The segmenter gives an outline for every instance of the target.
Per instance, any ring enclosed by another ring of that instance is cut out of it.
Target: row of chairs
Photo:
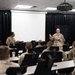
[[[22,63],[21,66],[27,65],[32,66],[30,65],[35,65],[38,61],[39,58],[40,60],[39,55],[40,54],[26,54]],[[46,52],[42,54],[41,57],[43,59],[47,59],[48,55],[49,55],[53,58],[54,62],[61,62],[62,60],[62,52]]]
[[[37,62],[38,62],[37,66],[34,73],[32,74],[27,74],[30,75],[55,75],[53,74],[52,73],[51,69],[54,62],[54,60],[49,53],[48,55],[47,53],[46,58],[42,59],[39,59],[39,61],[34,61],[32,62],[31,61],[34,59],[35,60],[34,58],[35,58],[36,55],[38,59],[38,54],[32,54],[29,55],[28,53],[29,57],[30,55],[32,56],[32,58],[31,56],[32,60],[28,61],[31,62],[31,63],[26,62],[28,63],[23,63],[19,66],[21,67],[11,67],[7,69],[6,74],[9,75],[24,75],[22,74],[26,75],[25,74],[27,70],[27,67],[30,66],[36,65]],[[69,74],[73,71],[74,68],[67,68],[69,69],[65,69],[59,70],[60,73],[64,73]],[[27,61],[28,60],[24,59],[25,60]],[[32,63],[34,62],[35,62],[36,63]],[[27,57],[26,55],[25,57]],[[24,62],[24,61],[23,60],[23,62]],[[34,56],[34,55],[35,55],[35,56]]]
[[[15,56],[21,55],[24,51],[16,48],[17,49],[13,48],[14,49],[10,50],[10,57],[14,56],[13,55],[14,52],[15,54]],[[43,47],[39,47],[30,49],[31,52],[33,53],[34,52],[38,54],[42,53],[42,51],[47,47],[45,46],[41,46]]]
[[[31,49],[31,52],[34,52],[38,54],[42,53],[43,50],[46,49],[46,46],[41,46],[43,47],[35,47]],[[16,49],[14,47],[13,50],[10,51],[10,55],[12,58],[12,53],[15,52],[15,56],[17,56],[23,53],[24,52],[26,51],[24,50],[18,49],[14,50]],[[51,46],[50,51],[59,51],[59,47],[52,47]],[[64,51],[69,50],[69,46],[65,45],[64,44],[63,49]],[[20,53],[18,52],[21,51]]]
[[[41,56],[42,58],[46,58],[47,55],[51,55],[52,57],[52,59],[53,57],[55,62],[59,62],[62,61],[62,52],[56,51],[51,51],[49,52],[44,52]],[[36,59],[38,59],[40,54],[38,53],[31,53],[33,54],[29,54],[25,55],[24,61],[23,59],[24,62],[25,60],[25,63],[23,62],[24,64],[27,63],[29,63],[29,61],[32,62],[32,60],[36,60],[34,62],[38,60]],[[17,56],[18,54],[18,50],[11,50],[10,53],[11,58],[12,57],[12,53],[15,51],[16,54],[14,55]]]
[[[62,60],[62,52],[58,52],[56,51],[54,52],[45,52],[42,54],[40,58],[39,57],[39,54],[33,54],[35,53],[30,54],[26,54],[23,61],[22,60],[22,64],[20,66],[28,65],[29,66],[35,65],[38,61],[38,59],[41,59],[39,58],[45,59],[47,59],[48,55],[49,55],[53,58],[54,62],[61,62]]]
[[[52,51],[48,52],[44,52],[41,56],[41,58],[46,59],[47,59],[47,55],[51,55],[54,60],[54,62],[61,62],[62,60],[62,52],[56,51]]]
[[[15,48],[24,50],[26,42],[20,41],[20,42],[15,44],[15,45],[14,47],[11,43],[10,47],[12,48]],[[32,48],[36,47],[38,44],[39,43],[35,41],[31,41],[32,45]],[[46,43],[44,40],[41,44],[42,46],[47,44]]]
[[[23,51],[26,43],[24,42],[18,42],[20,43],[16,44],[16,47],[19,49],[23,49]],[[68,51],[69,49],[69,44],[64,44],[63,47],[63,51]],[[33,48],[35,48],[38,43],[39,42],[33,41],[31,41]],[[46,46],[46,42],[44,40],[41,44],[42,46]]]
[[[50,75],[52,66],[53,64],[53,60],[51,56],[49,55],[48,54],[48,59],[46,60],[42,60],[38,61],[38,63],[34,73],[32,74],[28,74],[31,75]],[[27,70],[28,65],[23,66],[22,64],[20,67],[11,67],[7,69],[6,74],[9,75],[21,75],[25,74],[25,73]],[[34,56],[33,57],[34,59]],[[30,66],[30,65],[29,64],[29,66]]]
[[[38,54],[42,53],[43,50],[46,49],[46,46],[41,46],[43,47],[36,47],[29,50],[33,53],[37,53]],[[15,56],[17,56],[23,53],[23,50],[20,50],[13,48],[13,50],[10,50],[10,55],[12,58],[12,53],[15,52]],[[52,47],[51,46],[50,51],[59,51],[59,47]],[[20,52],[20,53],[19,54],[19,52]]]

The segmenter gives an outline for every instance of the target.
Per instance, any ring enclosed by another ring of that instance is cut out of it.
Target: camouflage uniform
[[[8,60],[0,60],[0,65],[1,63],[0,68],[0,75],[6,75],[6,72],[7,68],[12,67],[19,67],[19,64],[11,62]]]
[[[69,59],[74,60],[75,60],[75,48],[71,49],[68,55],[69,55]]]
[[[54,40],[53,46],[59,46],[59,47],[61,50],[64,43],[65,40],[63,35],[61,33],[57,34],[59,33],[55,33],[50,39],[50,40]],[[60,40],[57,40],[58,39]]]
[[[75,47],[72,49],[71,49],[68,55],[69,56],[68,59],[73,60],[75,61]],[[73,70],[72,75],[75,75],[75,68],[74,71]]]

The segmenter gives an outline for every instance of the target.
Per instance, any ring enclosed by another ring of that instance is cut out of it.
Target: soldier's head
[[[42,40],[39,40],[38,42],[39,46],[42,42]]]
[[[6,46],[0,46],[0,60],[5,60],[9,58],[10,56],[10,51],[8,47]]]
[[[28,51],[29,53],[29,51],[32,47],[32,43],[28,42],[25,44],[25,48],[27,52]]]
[[[72,44],[73,47],[75,47],[75,40]]]
[[[56,31],[56,33],[60,33],[60,28],[57,28]]]
[[[15,35],[14,31],[13,33],[12,31],[10,34],[11,37],[14,37]]]

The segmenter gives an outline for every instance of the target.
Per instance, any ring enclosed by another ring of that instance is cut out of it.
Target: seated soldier
[[[42,40],[39,40],[38,43],[39,44],[35,47],[42,47],[41,42],[42,44]]]
[[[72,45],[73,48],[71,49],[68,55],[69,55],[69,59],[74,60],[75,60],[75,40]]]
[[[47,44],[47,48],[45,50],[44,49],[42,53],[46,52],[50,52],[50,48],[53,44],[53,42],[52,41],[48,41]],[[62,60],[65,61],[67,60],[67,56],[64,51],[60,50],[58,51],[61,52],[62,52],[62,58],[63,56]]]
[[[52,41],[48,41],[46,45],[48,47],[44,50],[43,51],[42,53],[47,52],[51,51],[50,50],[50,48],[52,45],[53,44]]]
[[[25,57],[26,54],[28,54],[32,53],[30,49],[32,48],[32,43],[28,42],[27,42],[25,46],[26,52],[22,54],[21,55],[18,62],[20,66],[22,62]]]
[[[14,63],[9,61],[10,55],[10,51],[8,47],[6,46],[0,46],[0,65],[1,63],[0,68],[0,75],[7,75],[5,74],[6,72],[7,68],[12,67],[18,67],[20,66],[16,63]]]

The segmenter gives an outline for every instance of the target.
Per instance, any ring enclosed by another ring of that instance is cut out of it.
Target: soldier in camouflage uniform
[[[75,62],[75,40],[72,45],[73,48],[71,49],[68,55],[69,56],[68,59],[70,60],[74,60]],[[75,68],[74,71],[73,70],[72,75],[75,75]]]
[[[75,40],[72,45],[73,48],[71,49],[68,55],[69,55],[69,59],[74,60],[75,60]]]
[[[62,48],[62,47],[65,41],[64,36],[60,33],[60,29],[58,28],[57,27],[56,32],[53,36],[49,35],[50,36],[50,40],[54,40],[54,42],[53,46],[59,46],[61,50]]]

